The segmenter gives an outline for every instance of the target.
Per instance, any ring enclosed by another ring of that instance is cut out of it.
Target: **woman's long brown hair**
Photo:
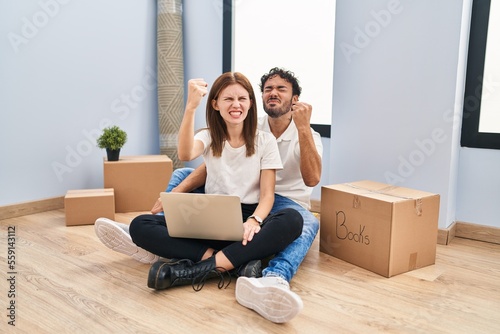
[[[248,79],[242,74],[238,72],[226,72],[217,78],[213,84],[208,96],[206,107],[206,120],[211,136],[211,148],[212,152],[215,157],[220,157],[222,153],[224,142],[228,137],[227,126],[219,111],[215,110],[212,105],[212,101],[217,100],[221,91],[227,87],[234,84],[238,84],[247,90],[251,103],[247,116],[243,123],[243,135],[245,142],[247,158],[255,153],[255,141],[257,125],[257,109],[254,91]]]

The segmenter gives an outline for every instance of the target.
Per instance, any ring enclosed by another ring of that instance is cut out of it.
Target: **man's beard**
[[[264,102],[263,105],[264,110],[268,115],[269,117],[274,118],[278,118],[285,114],[287,114],[291,109],[292,101],[291,99],[288,103],[284,103],[280,108],[279,106],[273,107],[268,107]]]

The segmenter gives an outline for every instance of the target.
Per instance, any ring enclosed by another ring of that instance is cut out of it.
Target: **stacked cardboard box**
[[[104,160],[104,188],[113,188],[115,193],[115,208],[118,213],[141,211],[149,211],[155,202],[159,197],[159,193],[165,190],[172,174],[172,160],[165,155],[146,155],[142,156],[122,156],[119,161],[110,161]]]

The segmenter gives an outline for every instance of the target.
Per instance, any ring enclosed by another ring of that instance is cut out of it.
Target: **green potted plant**
[[[109,126],[111,127],[104,128],[102,134],[97,140],[97,146],[102,149],[106,149],[108,161],[118,161],[119,159],[120,150],[127,141],[127,133],[121,129],[117,126]]]

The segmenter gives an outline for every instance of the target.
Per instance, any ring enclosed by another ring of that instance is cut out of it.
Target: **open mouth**
[[[233,117],[238,117],[242,115],[242,111],[230,111],[229,114]]]

